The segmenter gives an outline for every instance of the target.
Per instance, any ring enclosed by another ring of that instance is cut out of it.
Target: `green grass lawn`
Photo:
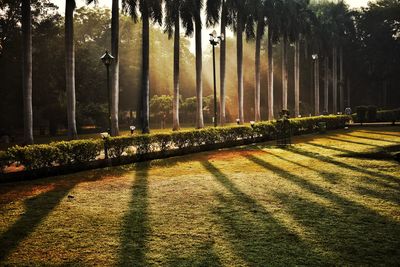
[[[120,167],[83,172],[77,174],[13,184],[0,184],[0,265],[90,265],[107,266],[111,265],[134,266],[238,266],[315,265],[380,265],[399,266],[400,259],[400,164],[392,159],[392,154],[400,150],[400,133],[398,127],[374,128],[335,131],[325,135],[311,135],[294,138],[295,144],[286,150],[267,144],[263,144],[196,154]]]

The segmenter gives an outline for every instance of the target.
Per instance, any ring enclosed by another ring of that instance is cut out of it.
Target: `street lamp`
[[[215,46],[219,44],[220,42],[224,41],[224,34],[221,34],[221,36],[217,36],[217,34],[215,30],[210,34],[209,41],[213,48],[213,71],[214,91],[214,127],[217,127],[217,101],[216,84],[216,80],[215,53]]]
[[[104,147],[105,159],[108,159],[108,138],[110,137],[108,132],[102,132],[104,133],[100,133],[100,135],[104,142]]]
[[[110,100],[111,96],[110,83],[109,72],[109,68],[112,63],[114,59],[114,57],[106,50],[104,55],[100,58],[103,63],[106,67],[107,73],[107,82],[108,100],[108,117],[109,125],[108,132],[111,132],[111,109]]]

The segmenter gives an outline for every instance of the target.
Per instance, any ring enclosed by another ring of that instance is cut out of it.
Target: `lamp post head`
[[[217,36],[217,32],[214,30],[213,32],[209,34],[209,38],[210,44],[214,46],[218,45],[222,40],[223,42],[225,38],[224,34],[222,34],[219,36]]]
[[[102,132],[104,133],[100,133],[102,139],[104,140],[110,137],[109,133],[107,132]]]
[[[312,54],[312,59],[314,60],[318,59],[318,54]]]
[[[107,67],[111,65],[113,60],[116,59],[106,50],[104,55],[100,58],[104,65]]]

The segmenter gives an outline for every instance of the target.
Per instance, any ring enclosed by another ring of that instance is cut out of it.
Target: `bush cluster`
[[[363,123],[366,122],[392,122],[399,121],[400,119],[400,108],[396,109],[388,110],[378,110],[376,106],[359,106],[357,107],[356,108],[356,116],[352,118],[357,122]]]
[[[113,137],[102,140],[89,139],[64,142],[56,142],[48,144],[32,145],[23,147],[19,146],[15,146],[0,154],[0,161],[2,168],[11,162],[15,162],[24,165],[27,170],[31,170],[76,164],[84,164],[96,160],[103,151],[106,146],[109,158],[120,158],[135,155],[141,155],[156,152],[165,152],[171,150],[178,150],[187,148],[218,145],[224,145],[228,146],[233,145],[242,140],[259,141],[273,140],[276,135],[276,129],[277,121],[255,123],[252,127],[246,126],[240,126],[211,128],[189,131],[184,131],[161,134],[155,134]],[[310,133],[318,131],[318,123],[325,122],[328,129],[335,129],[343,127],[350,117],[338,114],[338,116],[325,116],[302,118],[290,119],[291,132],[296,135]]]

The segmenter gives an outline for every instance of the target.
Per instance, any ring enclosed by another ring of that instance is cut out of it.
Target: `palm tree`
[[[260,110],[260,76],[261,78],[260,69],[260,65],[261,45],[261,41],[263,36],[265,32],[265,21],[264,0],[256,0],[249,2],[249,13],[248,20],[246,26],[246,35],[247,39],[255,39],[255,94],[254,92],[255,100],[255,107],[254,105],[255,114],[254,121],[261,121]],[[255,24],[256,31],[254,34],[254,25]]]
[[[244,101],[243,78],[243,32],[245,31],[248,12],[247,13],[248,4],[247,0],[232,0],[232,11],[235,24],[233,28],[236,33],[237,38],[237,78],[238,90],[239,124],[244,124]]]
[[[173,131],[176,131],[180,129],[179,116],[179,78],[180,64],[179,66],[180,58],[180,21],[181,13],[182,1],[178,0],[166,0],[166,10],[165,25],[168,36],[170,39],[174,34],[174,66],[173,83],[174,87],[173,96]]]
[[[201,34],[202,32],[202,28],[201,11],[203,7],[203,0],[185,0],[182,5],[181,13],[182,23],[186,30],[187,35],[191,35],[195,31],[196,69],[196,128],[204,128],[203,111],[203,98],[202,75],[202,38]]]
[[[268,120],[274,120],[274,91],[273,86],[274,88],[273,70],[274,66],[273,57],[273,44],[279,41],[280,28],[278,7],[279,1],[268,1],[264,3],[264,4],[267,21],[268,29],[268,36],[267,38],[268,42],[267,47],[268,53],[268,94],[267,98],[268,110]]]
[[[31,13],[30,0],[22,0],[21,12],[22,14],[22,26],[23,48],[23,95],[24,117],[24,142],[27,144],[33,144],[33,122],[32,99],[32,44]]]
[[[226,36],[226,27],[230,24],[228,14],[228,7],[231,1],[221,0],[207,0],[206,8],[207,22],[207,26],[211,26],[216,24],[220,22],[221,31],[221,35]],[[220,42],[220,124],[224,125],[226,121],[226,98],[225,94],[226,84],[226,42]]]
[[[140,113],[140,118],[142,133],[150,133],[149,124],[149,97],[150,93],[149,86],[149,62],[150,28],[149,29],[150,19],[154,22],[158,22],[161,26],[162,22],[162,1],[150,0],[123,0],[124,9],[128,10],[135,22],[138,18],[137,9],[141,12],[142,28],[142,81],[140,95],[141,102]]]
[[[75,86],[75,61],[74,38],[74,27],[73,25],[74,15],[73,15],[76,5],[74,0],[66,0],[65,21],[65,47],[66,51],[65,55],[66,69],[66,80],[67,102],[68,128],[68,135],[70,139],[77,139],[76,118],[76,109]]]
[[[119,121],[118,117],[119,109],[119,0],[112,0],[112,7],[111,30],[111,53],[114,57],[114,61],[111,67],[111,94],[110,92],[111,98],[111,135],[115,136],[119,136]],[[87,4],[96,3],[99,1],[97,0],[87,0]]]

